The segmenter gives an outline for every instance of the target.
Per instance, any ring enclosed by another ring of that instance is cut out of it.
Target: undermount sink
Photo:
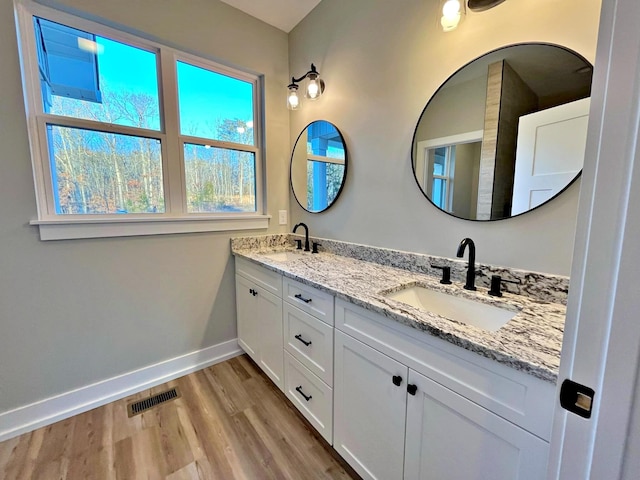
[[[262,255],[270,260],[281,262],[284,262],[294,260],[300,258],[300,254],[288,251],[283,251],[279,252],[266,253]]]
[[[464,298],[455,296],[416,285],[412,285],[399,291],[383,295],[387,298],[401,302],[422,310],[433,313],[452,320],[490,331],[497,331],[519,312]]]

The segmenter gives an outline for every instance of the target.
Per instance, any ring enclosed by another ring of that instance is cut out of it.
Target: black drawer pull
[[[392,377],[392,381],[394,385],[399,386],[401,385],[402,381],[402,377],[396,375]]]
[[[310,298],[305,298],[301,295],[303,294],[295,294],[295,298],[296,298],[306,303],[308,303],[312,302],[312,299]]]
[[[312,343],[312,341],[308,341],[308,342],[303,339],[301,334],[297,334],[299,335],[295,335],[295,338],[301,342],[306,346],[310,346]]]
[[[417,391],[417,386],[414,384],[409,384],[407,387],[407,392],[412,395],[415,396]]]
[[[297,388],[296,386],[296,390],[307,402],[311,400],[312,398],[312,396],[311,395],[307,396],[302,390],[302,386],[298,386]]]

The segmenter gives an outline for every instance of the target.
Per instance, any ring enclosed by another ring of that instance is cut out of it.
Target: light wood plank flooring
[[[148,479],[182,480],[285,479],[355,479],[359,478],[309,425],[286,398],[247,356],[240,356],[150,390],[0,443],[0,478],[5,480]],[[182,397],[156,407],[132,418],[127,417],[127,404],[175,386],[179,387]]]

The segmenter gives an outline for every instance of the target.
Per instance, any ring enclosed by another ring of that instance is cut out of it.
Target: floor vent
[[[173,388],[169,390],[140,401],[130,403],[127,408],[129,417],[139,414],[158,405],[180,397],[180,394],[177,388]]]

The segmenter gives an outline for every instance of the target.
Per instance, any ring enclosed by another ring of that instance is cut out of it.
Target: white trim
[[[41,240],[76,238],[87,238],[256,229],[267,229],[269,217],[266,213],[264,162],[265,158],[263,139],[264,118],[263,113],[264,90],[263,77],[258,74],[240,70],[148,39],[122,30],[35,3],[31,0],[14,0],[26,109],[28,116],[29,136],[39,221],[32,221],[31,225],[40,225]],[[154,130],[44,113],[42,106],[32,16],[37,16],[87,31],[154,53],[156,57],[161,130]],[[161,141],[165,211],[162,218],[133,214],[120,215],[112,214],[86,216],[88,221],[70,221],[68,216],[56,213],[50,167],[46,128],[47,124],[155,139]],[[176,64],[178,60],[252,85],[254,145],[247,145],[190,136],[180,134]],[[255,154],[255,173],[256,211],[245,214],[208,214],[200,216],[188,212],[183,159],[185,142],[213,146],[225,149],[249,152]]]
[[[482,141],[484,132],[483,130],[476,130],[478,131],[473,131],[449,136],[425,140],[418,143],[418,152],[428,148],[435,148],[453,145]]]
[[[239,355],[243,353],[237,343],[237,338],[161,362],[89,385],[0,414],[0,442],[68,418],[161,384]]]
[[[308,154],[307,156],[307,160],[310,161],[320,162],[327,163],[342,165],[346,164],[344,159],[319,155]]]
[[[195,214],[189,217],[164,217],[144,218],[136,217],[106,218],[58,218],[47,220],[32,220],[29,224],[38,226],[40,231],[40,239],[44,241],[70,239],[152,235],[163,234],[194,233],[208,232],[267,229],[271,215],[242,215],[211,217],[200,217]]]

